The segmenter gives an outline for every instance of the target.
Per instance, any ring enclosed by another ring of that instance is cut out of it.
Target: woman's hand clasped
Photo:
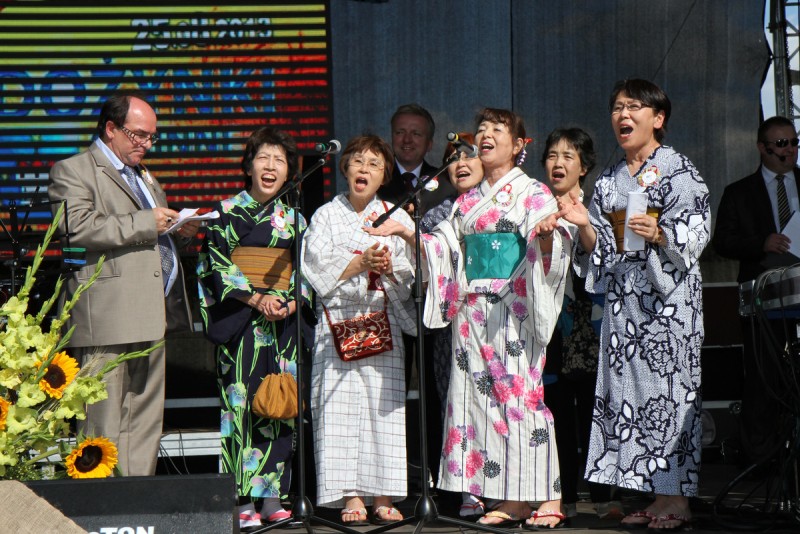
[[[268,321],[275,321],[285,319],[295,311],[296,305],[294,301],[288,302],[274,295],[254,295],[254,308],[258,310]]]
[[[388,246],[381,248],[379,243],[376,243],[362,253],[361,263],[364,270],[377,272],[381,274],[391,274],[393,271],[391,257]]]

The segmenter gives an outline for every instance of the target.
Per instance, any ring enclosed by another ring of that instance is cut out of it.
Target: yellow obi
[[[618,210],[618,211],[606,214],[612,226],[613,233],[615,238],[617,251],[623,252],[624,234],[626,215],[626,209]],[[646,214],[657,219],[659,218],[661,212],[661,208],[648,208]]]
[[[292,269],[291,249],[283,248],[241,246],[234,249],[231,259],[248,279],[253,287],[260,289],[274,289],[284,291],[289,291]]]

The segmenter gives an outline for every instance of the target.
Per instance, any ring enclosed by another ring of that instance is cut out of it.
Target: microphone
[[[784,155],[776,155],[774,151],[772,149],[768,148],[766,148],[766,150],[767,154],[771,155],[775,155],[781,162],[785,162],[786,160],[786,156]]]
[[[466,154],[468,158],[474,158],[478,156],[478,150],[477,146],[473,144],[469,144],[459,138],[458,134],[450,131],[447,135],[448,141],[453,145],[456,150]]]
[[[341,143],[337,140],[333,139],[326,143],[320,142],[315,145],[315,149],[316,151],[327,155],[338,154],[342,148]]]

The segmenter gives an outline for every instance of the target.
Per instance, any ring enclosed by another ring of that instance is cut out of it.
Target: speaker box
[[[141,477],[125,477],[102,479],[36,481],[27,483],[30,489],[90,533],[112,532],[137,534],[198,533],[216,534],[233,532],[236,497],[234,480],[230,474],[192,475]],[[235,523],[238,530],[238,519]]]

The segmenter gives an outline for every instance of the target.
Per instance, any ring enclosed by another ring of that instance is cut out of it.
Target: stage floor
[[[788,513],[765,513],[757,510],[763,509],[765,501],[764,496],[774,489],[776,478],[747,475],[730,490],[726,489],[733,480],[744,472],[741,468],[719,462],[703,465],[700,481],[700,496],[692,501],[694,519],[692,533],[697,534],[728,532],[744,532],[751,526],[750,532],[795,533],[800,532],[800,516],[792,516]],[[630,532],[619,527],[617,521],[599,519],[588,499],[578,503],[578,516],[571,519],[570,526],[556,531],[595,534]],[[422,532],[450,533],[479,531],[437,521],[423,524]],[[623,496],[623,505],[628,512],[646,507],[647,501],[634,492]],[[406,517],[411,517],[419,497],[410,497],[396,505]],[[338,511],[314,507],[315,514],[331,521],[338,520]],[[445,499],[437,506],[440,514],[451,517],[457,516],[457,510],[448,506]],[[312,521],[311,526],[314,532],[325,533],[338,532],[333,528],[316,524]],[[415,522],[398,528],[392,532],[413,532],[419,523]],[[286,532],[299,533],[305,530],[274,528],[268,532]],[[368,532],[379,527],[355,527],[358,532]],[[796,497],[792,506],[796,513],[799,504]],[[517,528],[507,531],[520,533],[528,531]],[[715,513],[715,502],[718,498],[720,502]],[[633,532],[648,532],[645,528]],[[773,486],[771,491],[768,486],[770,480]],[[770,530],[771,521],[777,522]],[[774,498],[769,504],[775,505]]]

